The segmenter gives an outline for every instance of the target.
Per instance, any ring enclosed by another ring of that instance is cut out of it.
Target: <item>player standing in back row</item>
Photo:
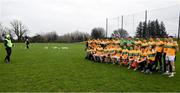
[[[166,69],[166,73],[164,74],[170,74],[169,77],[174,77],[175,71],[175,59],[177,51],[179,50],[178,45],[176,41],[172,41],[174,40],[171,38],[169,38],[167,44],[166,43],[167,48],[166,57],[166,67],[167,65]]]

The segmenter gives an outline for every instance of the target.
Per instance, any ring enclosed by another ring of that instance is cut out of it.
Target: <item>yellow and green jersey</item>
[[[141,47],[145,48],[149,46],[149,44],[147,43],[142,43]]]
[[[134,58],[137,59],[140,57],[141,51],[139,50],[134,50],[133,55]]]
[[[168,49],[168,45],[166,44],[169,42],[164,42],[163,51],[163,53],[166,53]]]
[[[128,55],[128,57],[133,57],[134,50],[129,50]]]
[[[145,60],[147,57],[147,52],[146,51],[142,51],[140,54],[140,61]]]
[[[122,56],[123,58],[127,58],[128,56],[129,50],[127,49],[123,49],[122,52]]]
[[[148,42],[149,46],[154,46],[152,47],[156,46],[156,42],[154,41],[150,41]]]
[[[166,44],[167,48],[166,55],[173,56],[177,55],[176,54],[176,49],[178,46],[178,44],[176,43],[168,43]]]
[[[137,45],[142,45],[142,42],[139,40],[134,42],[136,46]]]
[[[122,52],[123,56],[124,54],[128,55],[129,51],[128,49],[123,49]]]
[[[116,49],[112,48],[110,49],[109,50],[110,55],[111,54],[115,54],[115,50]]]
[[[152,51],[148,50],[150,51],[147,51],[147,56],[149,60],[154,61],[155,61],[155,59],[156,53]]]
[[[159,52],[163,52],[163,48],[164,42],[162,41],[158,41],[160,42],[156,42],[156,51]]]
[[[122,51],[122,49],[120,48],[115,48],[115,52],[117,53],[121,53]]]

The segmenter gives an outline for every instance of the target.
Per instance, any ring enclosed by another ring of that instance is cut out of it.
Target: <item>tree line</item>
[[[41,42],[45,42],[43,43],[50,42],[61,42],[65,43],[80,42],[85,41],[89,39],[100,39],[107,38],[106,35],[105,29],[101,27],[97,27],[92,29],[90,34],[86,32],[76,31],[62,35],[58,35],[56,31],[53,31],[45,33],[38,33],[35,35],[30,37],[30,36],[28,37],[28,34],[29,30],[25,24],[24,24],[19,20],[14,20],[10,22],[9,27],[6,27],[1,24],[0,25],[0,36],[1,40],[2,40],[5,34],[9,33],[11,36],[12,37],[16,37],[16,39],[14,39],[14,41],[19,42],[24,42],[25,37],[27,37],[29,38],[30,42],[37,42],[35,43]],[[136,30],[136,34],[135,37],[142,38],[153,37],[164,37],[168,36],[164,23],[157,20],[152,20],[154,21],[143,22],[139,22],[139,24]],[[124,29],[115,29],[112,33],[110,37],[111,38],[125,38],[129,37],[128,31],[127,31]]]
[[[1,24],[0,25],[0,35],[1,41],[3,39],[4,35],[8,33],[8,35],[9,33],[11,37],[16,37],[17,39],[17,41],[22,41],[24,37],[28,36],[27,35],[28,30],[29,31],[26,25],[24,25],[21,21],[17,20],[14,20],[10,22],[10,26],[8,27],[6,27]]]
[[[163,38],[168,36],[164,23],[162,21],[160,22],[157,20],[150,21],[149,19],[148,23],[144,21],[145,22],[140,22],[137,28],[136,33],[136,37],[141,38],[150,38],[148,37],[157,38],[155,37]]]
[[[86,41],[90,38],[90,35],[88,33],[77,31],[70,33],[65,34],[60,36],[54,31],[50,32],[48,32],[44,34],[36,34],[35,36],[31,37],[29,37],[31,42],[37,43],[40,42],[44,43],[51,42],[67,43],[79,42]]]

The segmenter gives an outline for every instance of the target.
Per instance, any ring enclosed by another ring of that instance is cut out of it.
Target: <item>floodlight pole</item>
[[[179,19],[178,32],[178,42],[180,38],[180,12],[179,15]]]
[[[106,39],[108,36],[108,18],[106,18]]]
[[[121,21],[121,29],[123,29],[123,23],[124,19],[123,21],[123,16],[122,14]]]
[[[146,25],[145,32],[147,32],[147,9],[145,12],[145,21]],[[147,33],[148,38],[149,37],[149,33]]]
[[[133,16],[133,32],[135,32],[134,27],[134,13]]]
[[[2,2],[4,1],[0,0],[0,7],[1,5],[0,9],[1,7],[0,12],[0,23],[2,19],[2,12],[3,14],[2,10],[3,12],[3,6]]]
[[[145,21],[147,24],[147,9],[145,12]]]

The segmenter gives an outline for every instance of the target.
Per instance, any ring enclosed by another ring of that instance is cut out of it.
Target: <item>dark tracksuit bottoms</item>
[[[7,54],[5,58],[5,62],[7,59],[9,63],[10,61],[11,49],[10,47],[6,47],[6,52]]]
[[[157,69],[158,66],[158,64],[159,62],[160,70],[162,70],[162,53],[161,52],[157,52],[155,60],[156,64],[155,65]]]
[[[166,64],[167,66],[166,61],[166,53],[163,53],[163,61],[164,73],[166,70]]]

